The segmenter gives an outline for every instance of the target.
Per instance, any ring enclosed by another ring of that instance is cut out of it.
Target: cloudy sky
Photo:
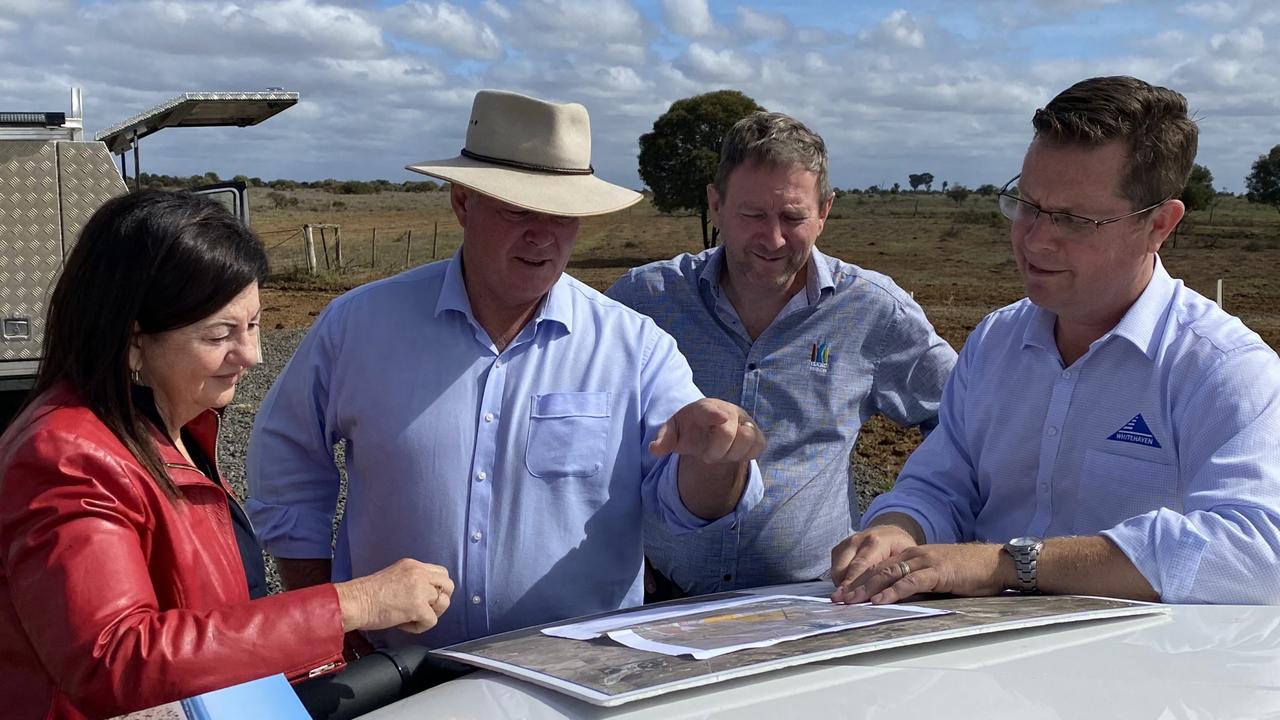
[[[1201,124],[1200,157],[1222,189],[1240,191],[1252,161],[1280,141],[1280,5],[1272,0],[1034,0],[818,1],[595,0],[0,0],[0,110],[68,111],[70,86],[83,87],[86,127],[90,134],[186,91],[282,88],[302,93],[299,105],[253,129],[172,129],[142,141],[143,170],[176,174],[215,173],[302,179],[342,178],[403,180],[419,177],[402,169],[407,162],[453,156],[461,146],[472,95],[479,88],[500,88],[587,105],[593,122],[595,167],[608,180],[638,187],[637,139],[674,100],[723,87],[741,90],[766,107],[795,115],[825,137],[830,148],[834,186],[906,183],[908,173],[931,171],[939,182],[1000,184],[1016,172],[1029,137],[1029,115],[1059,91],[1079,79],[1100,74],[1131,74],[1184,92]]]

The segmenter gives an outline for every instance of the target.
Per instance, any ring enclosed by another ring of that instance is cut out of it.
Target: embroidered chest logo
[[[824,342],[811,344],[811,353],[809,367],[810,371],[825,373],[829,370],[831,361],[831,350],[829,344]]]
[[[1107,438],[1109,440],[1132,443],[1157,448],[1162,447],[1151,431],[1141,414],[1134,416],[1131,420]]]

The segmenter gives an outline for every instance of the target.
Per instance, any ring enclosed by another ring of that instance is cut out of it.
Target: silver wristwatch
[[[1017,573],[1018,585],[1015,589],[1023,593],[1034,593],[1038,592],[1037,581],[1037,569],[1038,557],[1044,545],[1042,538],[1032,537],[1020,537],[1009,540],[1004,546],[1004,550],[1012,556]]]

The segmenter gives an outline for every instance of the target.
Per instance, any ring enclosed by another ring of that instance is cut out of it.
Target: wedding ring
[[[904,578],[911,573],[911,569],[906,561],[899,561],[897,565],[899,570],[900,570],[901,578]]]
[[[753,422],[749,421],[744,421],[740,423],[740,427],[750,428],[754,428],[757,426]]]

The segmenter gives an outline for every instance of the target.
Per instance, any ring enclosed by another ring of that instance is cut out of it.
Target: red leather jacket
[[[128,450],[65,385],[51,389],[25,410],[0,439],[0,714],[7,718],[80,718],[118,715],[279,672],[294,679],[340,667],[343,631],[336,590],[327,584],[250,601],[227,503],[228,487],[212,482],[187,461],[160,431],[155,436],[162,458],[185,498],[172,501]],[[218,416],[209,410],[186,426],[207,456],[214,459]]]

